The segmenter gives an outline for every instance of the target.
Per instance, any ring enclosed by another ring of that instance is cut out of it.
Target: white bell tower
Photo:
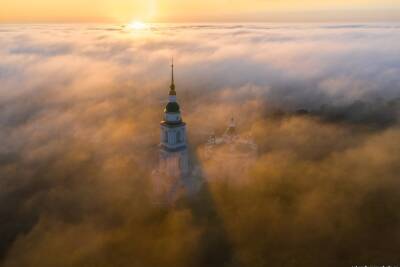
[[[188,152],[186,140],[186,125],[182,120],[179,106],[177,102],[174,80],[174,66],[172,61],[171,69],[172,69],[170,90],[169,93],[169,100],[164,110],[164,117],[160,124],[161,128],[160,141],[160,163],[159,170],[167,176],[176,177],[181,177],[189,174],[189,165]]]

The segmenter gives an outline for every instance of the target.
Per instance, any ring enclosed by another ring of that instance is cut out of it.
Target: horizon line
[[[400,23],[400,17],[399,19],[377,20],[314,20],[223,20],[217,20],[185,21],[154,21],[138,20],[137,21],[142,22],[146,24],[204,24],[208,23],[217,24],[249,24],[253,23],[257,24],[268,23],[285,24],[283,23],[292,24],[298,24],[305,23],[303,24],[324,23],[361,23],[365,24],[372,23]],[[134,22],[136,20],[128,21],[102,20],[59,20],[47,20],[15,21],[9,20],[11,21],[0,21],[0,24],[63,24],[121,24],[125,25]]]

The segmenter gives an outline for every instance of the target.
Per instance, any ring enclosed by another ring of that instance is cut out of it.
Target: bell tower
[[[189,165],[188,152],[186,138],[186,125],[181,116],[179,104],[177,102],[174,79],[174,65],[172,59],[171,70],[171,83],[169,93],[168,102],[164,110],[163,119],[160,124],[160,171],[168,176],[175,177],[184,176],[189,173]]]

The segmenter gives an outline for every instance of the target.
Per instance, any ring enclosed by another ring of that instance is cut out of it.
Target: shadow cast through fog
[[[206,178],[199,160],[196,154],[192,152],[190,155],[190,159],[193,165],[197,167],[195,180],[201,184],[199,191],[183,198],[176,203],[176,207],[189,209],[192,213],[195,226],[199,226],[203,231],[201,235],[197,260],[193,264],[196,266],[222,267],[227,266],[232,266],[233,250],[224,226],[223,220],[219,214]]]

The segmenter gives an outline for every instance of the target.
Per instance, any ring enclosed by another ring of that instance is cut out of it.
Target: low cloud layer
[[[153,25],[145,31],[135,31],[119,25],[0,25],[0,203],[1,261],[4,266],[292,266],[379,264],[398,264],[400,260],[396,249],[400,244],[400,200],[399,163],[400,69],[399,24],[310,25],[288,24],[219,24],[167,25]],[[189,133],[192,152],[198,156],[205,183],[202,191],[195,199],[183,199],[171,207],[160,207],[154,203],[150,173],[157,162],[158,126],[168,90],[170,57],[175,57],[177,92]],[[222,172],[217,159],[206,160],[201,156],[206,136],[213,131],[220,133],[232,115],[236,118],[240,132],[252,135],[259,146],[259,156],[249,169],[244,170],[234,162],[225,161]]]

